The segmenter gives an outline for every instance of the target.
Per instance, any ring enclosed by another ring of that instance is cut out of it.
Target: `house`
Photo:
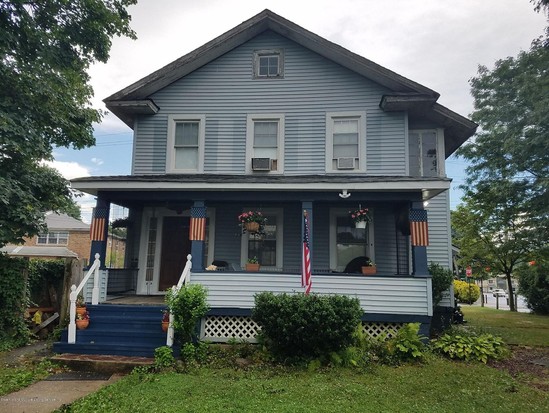
[[[21,256],[45,258],[79,258],[87,261],[91,244],[89,232],[90,226],[81,221],[63,213],[48,212],[45,216],[45,220],[47,231],[31,238],[25,239],[24,245],[7,245],[2,250],[13,256]]]
[[[134,130],[132,173],[128,176],[89,177],[72,180],[73,187],[98,198],[93,221],[101,224],[91,247],[91,256],[106,256],[105,224],[112,203],[129,209],[126,252],[128,291],[138,297],[160,295],[179,280],[188,253],[192,255],[191,282],[206,285],[212,310],[202,323],[202,337],[214,341],[253,338],[257,328],[249,317],[257,291],[302,292],[301,274],[305,211],[308,216],[312,274],[312,294],[344,294],[358,297],[364,310],[364,329],[373,334],[392,330],[407,322],[421,322],[422,332],[427,334],[433,311],[430,276],[426,268],[430,260],[452,268],[449,217],[449,191],[451,179],[445,174],[445,160],[477,129],[474,123],[437,103],[439,94],[320,37],[266,9],[230,31],[105,99],[106,107]],[[242,231],[237,216],[249,210],[261,212],[268,219],[262,235]],[[366,276],[345,267],[356,257],[368,257],[376,263],[377,275]],[[348,211],[367,207],[373,221],[365,228],[355,228]],[[246,262],[256,256],[260,264],[259,272],[245,271]],[[221,264],[215,272],[205,269],[212,263]],[[104,269],[101,276],[110,278],[113,271]],[[428,227],[428,239],[419,233]],[[450,297],[442,305],[453,306]]]

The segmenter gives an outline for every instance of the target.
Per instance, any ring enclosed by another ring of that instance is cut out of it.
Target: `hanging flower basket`
[[[349,211],[350,217],[353,222],[354,223],[356,228],[362,228],[362,229],[366,228],[368,224],[372,221],[372,216],[371,218],[370,212],[368,208],[360,208],[357,210]]]
[[[367,225],[367,222],[365,221],[357,221],[359,222],[355,222],[355,227],[361,229],[365,229]]]
[[[250,233],[256,233],[258,232],[260,228],[260,224],[257,222],[247,222],[243,224],[243,225],[246,231]]]
[[[253,234],[262,233],[266,222],[266,219],[260,211],[248,211],[241,213],[238,217],[243,233],[247,232]]]

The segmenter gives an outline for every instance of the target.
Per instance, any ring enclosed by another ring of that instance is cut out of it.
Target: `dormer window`
[[[283,78],[284,74],[284,57],[282,49],[276,49],[274,50],[260,50],[254,51],[254,63],[253,61],[254,78],[258,79],[265,78]]]

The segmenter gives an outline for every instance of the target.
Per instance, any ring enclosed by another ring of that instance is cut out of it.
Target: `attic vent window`
[[[260,79],[269,78],[283,78],[284,74],[284,57],[283,52],[280,48],[275,50],[258,50],[254,51],[254,59],[253,64],[254,78]]]

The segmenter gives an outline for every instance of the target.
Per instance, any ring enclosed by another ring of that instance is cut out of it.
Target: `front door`
[[[160,271],[158,291],[163,291],[173,286],[178,282],[185,265],[187,256],[191,251],[191,242],[189,239],[189,217],[165,217],[163,218]]]

